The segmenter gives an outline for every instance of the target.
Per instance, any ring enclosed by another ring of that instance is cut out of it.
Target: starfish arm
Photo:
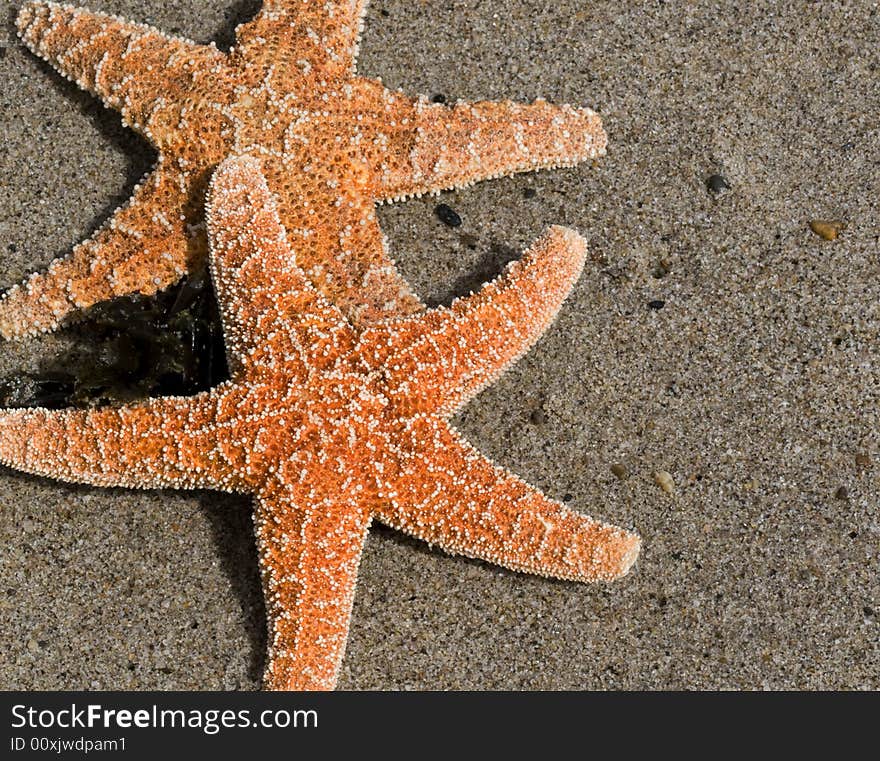
[[[259,495],[254,519],[269,627],[269,654],[263,688],[274,690],[333,689],[344,652],[353,602],[358,567],[370,520],[368,512],[350,504],[350,497],[341,492],[337,497],[325,497],[315,492],[307,479],[293,485],[278,482],[269,486]]]
[[[340,311],[312,286],[294,260],[274,199],[260,170],[259,162],[249,156],[225,160],[212,176],[207,201],[207,222],[209,234],[211,270],[223,321],[228,355],[233,374],[266,368],[270,370],[284,365],[301,375],[319,363],[317,356],[333,354],[332,348],[351,337],[351,328]]]
[[[264,0],[261,11],[249,22],[240,25],[236,31],[237,46],[242,57],[251,64],[270,69],[278,81],[291,80],[295,82],[309,77],[316,70],[329,77],[343,76],[353,73],[368,0]]]
[[[207,394],[199,397],[152,399],[142,404],[124,407],[81,410],[10,409],[0,411],[0,463],[33,474],[76,483],[135,488],[200,488],[219,485],[216,478],[209,479],[206,474],[211,464],[211,448],[208,444],[208,433],[199,430],[213,410],[213,402]]]
[[[384,119],[376,125],[367,146],[374,171],[377,201],[398,200],[411,195],[470,185],[478,181],[524,171],[570,166],[604,154],[607,141],[599,116],[590,109],[551,105],[541,99],[529,105],[510,102],[461,102],[451,107],[422,99],[411,101],[390,91],[386,97]]]
[[[513,570],[562,579],[582,581],[612,580],[625,574],[637,558],[640,542],[636,535],[580,514],[549,498],[510,472],[492,463],[464,440],[444,421],[427,415],[411,419],[399,452],[399,469],[395,479],[388,484],[373,515],[378,520],[446,551],[488,561]]]
[[[439,308],[420,316],[373,327],[362,334],[361,344],[368,361],[383,368],[390,393],[406,415],[421,412],[450,415],[493,381],[535,343],[551,323],[583,268],[586,243],[576,232],[562,227],[551,227],[526,253],[521,260],[512,263],[504,274],[475,294],[456,300],[449,309]]]
[[[201,81],[207,81],[225,65],[225,56],[213,46],[201,46],[191,41],[167,36],[149,26],[129,23],[117,17],[50,2],[35,1],[25,4],[18,15],[17,24],[21,38],[34,52],[82,88],[101,98],[106,105],[120,111],[126,123],[159,146],[163,129],[168,123],[180,121],[181,109],[188,93],[192,93]],[[172,92],[182,92],[181,100],[174,102],[169,99]]]
[[[178,281],[187,271],[193,261],[204,255],[205,244],[200,235],[189,233],[188,223],[196,220],[196,209],[180,176],[166,172],[159,168],[137,187],[133,196],[92,238],[76,246],[68,257],[55,260],[45,273],[32,274],[25,282],[10,289],[0,299],[0,334],[7,339],[21,338],[54,329],[71,313],[116,296],[138,293],[149,295]]]

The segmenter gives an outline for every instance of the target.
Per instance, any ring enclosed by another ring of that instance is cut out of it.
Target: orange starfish
[[[201,215],[203,191],[212,170],[226,155],[258,155],[299,262],[312,282],[358,325],[386,316],[419,313],[424,307],[395,269],[376,219],[374,204],[464,185],[513,172],[574,164],[604,152],[606,141],[599,117],[588,109],[552,106],[540,100],[530,105],[502,102],[460,103],[452,107],[409,98],[355,72],[358,41],[367,0],[266,0],[259,15],[236,29],[236,46],[228,53],[106,15],[46,2],[28,2],[19,13],[18,27],[24,43],[69,78],[121,112],[124,122],[146,137],[159,151],[158,163],[130,200],[90,239],[0,299],[0,334],[9,339],[54,329],[67,314],[112,297],[138,292],[147,295],[172,284],[205,257],[206,245]]]
[[[555,226],[501,276],[476,294],[418,316],[390,319],[360,330],[312,286],[296,263],[272,196],[254,158],[227,159],[213,176],[208,203],[211,267],[227,342],[232,379],[198,396],[154,399],[132,406],[86,410],[8,410],[0,412],[0,462],[29,472],[89,484],[143,488],[210,488],[252,494],[256,500],[255,523],[270,629],[270,650],[264,685],[274,689],[333,688],[344,650],[359,560],[369,523],[373,518],[445,549],[521,571],[574,580],[610,580],[627,572],[639,552],[637,536],[574,512],[483,457],[454,431],[446,419],[525,352],[551,323],[583,267],[585,243],[575,232]]]

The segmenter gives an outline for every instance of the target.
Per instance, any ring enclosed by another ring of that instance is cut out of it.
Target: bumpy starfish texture
[[[445,419],[494,379],[536,341],[552,321],[583,267],[585,243],[575,232],[554,226],[497,280],[451,306],[358,328],[310,284],[295,261],[271,193],[254,158],[235,158],[223,162],[212,181],[208,205],[210,262],[227,342],[232,379],[198,396],[154,399],[132,406],[86,410],[8,410],[0,412],[0,462],[29,472],[81,483],[147,488],[211,488],[254,495],[255,523],[270,629],[270,650],[264,685],[273,689],[333,688],[344,651],[359,559],[372,518],[447,550],[518,570],[571,580],[609,580],[624,574],[636,559],[640,542],[635,535],[572,511],[485,458],[458,435]]]
[[[123,121],[147,138],[160,151],[157,166],[105,226],[66,257],[7,292],[0,302],[0,334],[9,339],[54,329],[67,314],[112,297],[137,292],[149,295],[175,282],[204,258],[203,192],[213,167],[228,155],[260,155],[268,185],[279,200],[279,212],[299,262],[314,285],[359,325],[387,316],[418,313],[425,308],[397,272],[376,219],[374,204],[466,185],[482,179],[538,168],[571,165],[605,152],[606,139],[598,116],[588,109],[552,106],[540,100],[530,105],[502,102],[459,103],[451,107],[411,98],[355,73],[358,41],[367,0],[266,0],[259,15],[236,30],[237,45],[227,53],[108,15],[45,2],[28,2],[19,13],[18,28],[24,43],[64,75],[122,113]]]

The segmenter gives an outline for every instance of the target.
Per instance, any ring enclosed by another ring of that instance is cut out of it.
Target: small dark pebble
[[[622,481],[628,478],[629,472],[626,466],[622,463],[614,463],[611,467],[611,471],[615,477]]]
[[[533,187],[528,187],[523,190],[523,198],[528,199],[534,198],[537,196],[537,192]]]
[[[548,417],[545,411],[541,408],[537,408],[530,414],[530,420],[533,424],[540,425],[548,423]]]
[[[648,307],[653,310],[658,310],[662,309],[665,305],[665,301],[658,299],[648,302]]]
[[[450,227],[458,227],[462,225],[462,220],[458,213],[449,206],[445,204],[440,204],[435,207],[435,212],[440,221]]]
[[[446,103],[447,99],[445,95],[441,93],[439,93],[432,96],[431,98],[431,102],[441,104]]]
[[[17,253],[18,249],[17,245],[13,243],[9,243],[7,247],[8,252],[13,253]]]
[[[385,9],[380,9],[379,13],[384,17],[387,17],[391,14]]]
[[[573,499],[573,495],[569,493],[563,494],[562,501],[566,503],[571,501]]]
[[[865,616],[869,617],[873,616],[875,611],[870,607],[868,606],[864,606],[863,608],[863,612]]]
[[[2,59],[6,57],[6,53],[7,51],[6,47],[0,47],[0,59]]]
[[[847,500],[849,495],[848,496],[848,491],[845,486],[840,486],[836,491],[834,495],[836,499],[841,500]]]
[[[853,539],[857,538],[859,534],[858,533],[857,531],[852,531],[849,533],[849,537],[852,539]]]
[[[730,189],[731,186],[723,176],[718,174],[713,174],[706,179],[706,186],[708,190],[714,193],[720,193],[725,190]]]

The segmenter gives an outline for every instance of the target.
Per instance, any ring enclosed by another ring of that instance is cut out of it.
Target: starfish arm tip
[[[390,94],[385,98],[394,105],[399,126],[390,133],[391,141],[378,152],[377,164],[389,164],[377,178],[377,199],[390,200],[468,186],[477,181],[505,176],[521,172],[573,166],[605,154],[608,140],[600,115],[587,107],[557,106],[540,99],[530,104],[500,101],[460,102],[451,107],[422,100],[393,99]],[[393,150],[407,153],[407,162],[394,161]]]
[[[621,533],[614,551],[610,552],[609,575],[609,580],[615,580],[627,575],[635,564],[641,552],[641,540],[638,535],[621,529],[615,529]]]
[[[180,280],[202,248],[200,238],[186,234],[187,186],[181,184],[177,175],[159,170],[153,172],[137,186],[131,199],[116,211],[92,237],[76,246],[68,256],[54,260],[46,271],[32,274],[23,282],[13,286],[0,296],[0,335],[7,339],[20,339],[55,330],[70,316],[101,301],[132,293],[150,295]]]
[[[545,243],[557,249],[561,258],[575,265],[578,275],[586,262],[587,252],[587,241],[579,232],[569,227],[558,225],[550,225],[544,235],[535,242],[534,247],[538,247]]]
[[[636,533],[596,520],[544,495],[541,491],[479,453],[447,423],[432,416],[422,416],[412,421],[391,490],[394,499],[383,499],[376,506],[376,516],[385,523],[454,553],[477,558],[517,571],[578,582],[609,582],[624,576],[636,562],[642,544]]]

